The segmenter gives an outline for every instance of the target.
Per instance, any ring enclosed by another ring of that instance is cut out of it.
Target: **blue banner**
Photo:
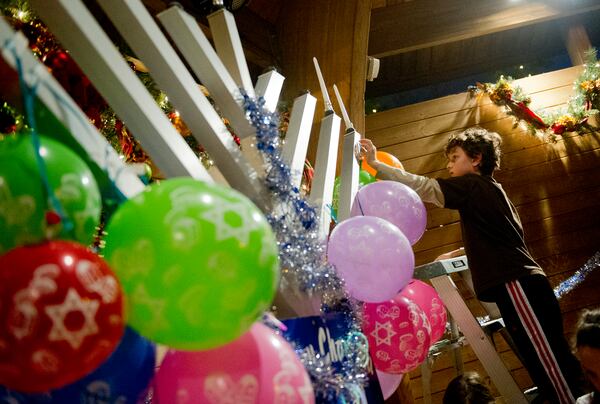
[[[329,313],[323,316],[314,316],[283,320],[287,330],[282,333],[287,340],[293,342],[296,346],[313,357],[318,354],[328,362],[330,361],[333,369],[341,373],[343,362],[345,358],[344,340],[350,330],[348,318],[342,313]],[[368,370],[369,380],[364,390],[359,386],[360,395],[364,398],[360,401],[372,404],[383,404],[384,400],[376,374],[370,360]],[[343,398],[329,399],[316,394],[316,404],[341,404],[346,402]]]

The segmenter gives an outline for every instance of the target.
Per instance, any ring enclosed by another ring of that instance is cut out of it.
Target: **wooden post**
[[[361,135],[352,128],[347,130],[344,136],[343,149],[343,154],[340,190],[338,205],[338,220],[342,221],[350,217],[351,205],[358,190],[359,166],[355,154],[356,147]]]
[[[576,25],[571,25],[566,28],[565,37],[566,47],[573,65],[582,65],[586,61],[585,55],[586,51],[592,47],[586,30],[584,26],[580,24]]]
[[[227,9],[223,8],[207,16],[217,52],[224,64],[227,68],[238,85],[245,90],[250,97],[254,97],[255,93],[244,54],[234,17]]]
[[[301,184],[304,164],[308,147],[316,103],[316,99],[309,92],[295,99],[291,114],[287,132],[284,144],[282,148],[282,157],[285,163],[289,165],[291,172],[291,180],[294,187],[299,188]]]
[[[331,208],[337,162],[337,153],[339,141],[339,135],[341,123],[341,119],[331,110],[321,121],[319,137],[316,157],[315,170],[309,200],[313,205],[317,206],[321,219],[320,229],[321,233],[321,237],[325,240],[329,233],[329,227],[331,220]]]
[[[242,102],[239,87],[219,57],[195,19],[178,6],[173,6],[158,14],[157,18],[166,30],[194,73],[206,87],[224,115],[229,120],[237,135],[241,138],[254,136],[255,130],[249,122],[241,106]]]
[[[256,98],[263,97],[265,101],[265,108],[271,112],[275,112],[283,84],[285,78],[275,70],[271,70],[260,75],[257,80],[255,88]]]

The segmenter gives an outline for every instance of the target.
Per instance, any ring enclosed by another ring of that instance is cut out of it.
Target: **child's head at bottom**
[[[600,392],[600,309],[585,310],[581,315],[577,326],[575,342],[577,353],[582,367],[587,378],[596,392]]]
[[[451,380],[446,389],[443,399],[443,404],[486,404],[495,403],[495,400],[490,391],[487,385],[476,372],[467,372]]]

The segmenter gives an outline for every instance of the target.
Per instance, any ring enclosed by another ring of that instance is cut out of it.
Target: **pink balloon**
[[[327,254],[329,263],[335,266],[337,273],[344,279],[346,288],[350,295],[361,301],[370,302],[380,302],[393,298],[412,278],[414,270],[414,255],[411,247],[407,239],[397,227],[385,220],[376,217],[360,216],[350,218],[337,225],[332,232],[329,240]]]
[[[387,373],[396,374],[407,373],[414,369],[426,358],[430,344],[430,335],[431,331],[427,317],[417,304],[399,294],[394,299],[380,303],[364,303],[363,330],[368,339],[370,353],[376,369]]]
[[[250,330],[231,343],[216,349],[204,351],[168,351],[155,379],[155,396],[161,404],[185,404],[200,403],[223,404],[231,403],[250,404],[275,403],[314,403],[314,394],[310,380],[302,364],[289,343],[263,324],[255,323]]]
[[[375,216],[387,220],[399,228],[407,238],[411,245],[415,244],[421,237],[425,231],[427,219],[427,213],[424,205],[417,193],[409,187],[401,183],[393,181],[379,181],[365,186],[358,191],[353,202],[351,212],[351,216]]]
[[[402,290],[401,295],[406,297],[414,302],[424,311],[428,318],[431,328],[431,345],[439,340],[443,335],[446,329],[447,315],[444,305],[436,290],[431,286],[426,283],[419,280],[413,280]]]
[[[383,395],[386,400],[393,395],[394,392],[396,391],[400,384],[403,376],[403,374],[390,374],[380,371],[376,369],[378,379]]]

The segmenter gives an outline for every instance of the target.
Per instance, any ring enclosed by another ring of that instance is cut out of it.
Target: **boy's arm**
[[[414,190],[424,202],[428,202],[440,207],[444,207],[444,196],[437,180],[422,176],[410,173],[402,169],[389,166],[376,160],[370,163],[371,167],[377,171],[376,177],[379,179],[397,181],[402,183],[408,186]]]

